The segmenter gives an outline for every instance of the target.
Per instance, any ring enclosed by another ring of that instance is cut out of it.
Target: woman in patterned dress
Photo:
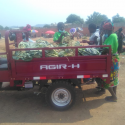
[[[114,27],[113,26],[110,22],[108,22],[103,25],[103,30],[106,38],[103,44],[104,45],[111,45],[112,53],[112,58],[113,66],[111,68],[110,83],[108,84],[104,82],[103,81],[102,87],[105,87],[103,88],[108,89],[111,94],[112,95],[105,98],[108,101],[117,101],[116,91],[118,83],[119,83],[118,78],[119,62],[119,56],[117,52],[118,48],[118,42],[117,35],[114,33],[113,32]],[[104,48],[103,54],[107,54],[108,52],[108,48]]]

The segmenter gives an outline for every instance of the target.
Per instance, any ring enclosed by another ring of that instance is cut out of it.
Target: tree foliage
[[[10,28],[6,26],[4,29],[7,30],[11,29]]]
[[[121,15],[117,14],[116,15],[112,17],[112,22],[115,23],[125,23],[125,18],[120,16]]]
[[[66,19],[66,23],[70,23],[83,24],[84,22],[85,21],[81,18],[80,17],[80,16],[74,14],[70,14]]]
[[[107,16],[102,14],[98,12],[95,12],[89,16],[88,17],[86,21],[86,24],[94,23],[94,24],[98,25],[102,23],[104,21],[108,20],[108,17]]]
[[[0,30],[3,30],[3,26],[0,25]]]
[[[42,27],[46,28],[50,28],[50,25],[47,24]]]

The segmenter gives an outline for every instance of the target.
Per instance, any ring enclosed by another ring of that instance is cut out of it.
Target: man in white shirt
[[[99,45],[99,43],[97,39],[98,37],[99,39],[99,29],[96,29],[96,25],[94,24],[89,24],[89,27],[88,28],[90,33],[90,37],[89,40],[92,41],[93,41],[93,45]]]
[[[90,37],[89,40],[93,42],[93,45],[99,45],[99,43],[97,39],[100,37],[99,31],[100,33],[99,29],[97,29],[95,24],[89,24],[88,28],[90,33]],[[92,79],[92,82],[95,82],[95,79]]]
[[[102,34],[103,30],[103,26],[105,22],[106,21],[103,21],[100,26],[99,33],[100,35],[97,39],[97,40],[99,44],[99,45],[103,45],[103,44],[105,40],[105,34]],[[101,40],[100,38],[101,36]]]

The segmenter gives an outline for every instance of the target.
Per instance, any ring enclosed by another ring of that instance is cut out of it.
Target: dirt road
[[[124,85],[125,87],[125,82],[124,84],[125,78],[125,56],[121,56],[121,65],[119,74],[120,74],[118,89],[117,93],[118,97],[118,102],[106,102],[104,99],[105,97],[110,95],[108,91],[106,91],[106,94],[100,95],[98,95],[94,94],[96,85],[97,84],[91,85],[83,85],[82,88],[82,92],[78,89],[76,89],[77,95],[76,102],[74,106],[70,109],[66,111],[61,112],[52,110],[53,109],[49,108],[45,101],[44,95],[43,94],[39,94],[39,96],[33,93],[37,91],[36,89],[25,91],[0,91],[0,125],[65,125],[77,125],[124,125],[125,123],[125,95],[124,97],[125,90]],[[84,93],[86,98],[86,102],[84,101],[83,96],[83,91]]]

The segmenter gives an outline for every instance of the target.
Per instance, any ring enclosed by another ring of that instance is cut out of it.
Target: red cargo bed
[[[13,86],[14,79],[15,80],[24,80],[22,81],[29,80],[50,79],[71,79],[90,78],[100,78],[104,80],[105,78],[105,82],[109,83],[110,81],[110,77],[111,57],[111,47],[109,46],[97,46],[69,47],[47,48],[23,49],[10,49],[9,46],[9,42],[8,38],[9,34],[9,30],[8,32],[7,30],[5,39],[6,45],[8,64],[9,65],[8,70],[4,71],[0,71],[1,76],[3,76],[4,77],[0,77],[0,81],[6,80],[10,80],[11,82],[11,84],[9,85]],[[20,60],[17,61],[12,58],[12,51],[34,50],[40,50],[42,49],[42,57],[40,58],[34,58],[32,61],[28,62]],[[96,48],[103,47],[109,47],[109,51],[110,50],[108,55],[84,56],[79,56],[78,53],[78,49],[81,48],[90,48],[92,47],[98,47]],[[49,50],[52,49],[75,49],[75,56],[71,57],[45,57],[45,50]]]

